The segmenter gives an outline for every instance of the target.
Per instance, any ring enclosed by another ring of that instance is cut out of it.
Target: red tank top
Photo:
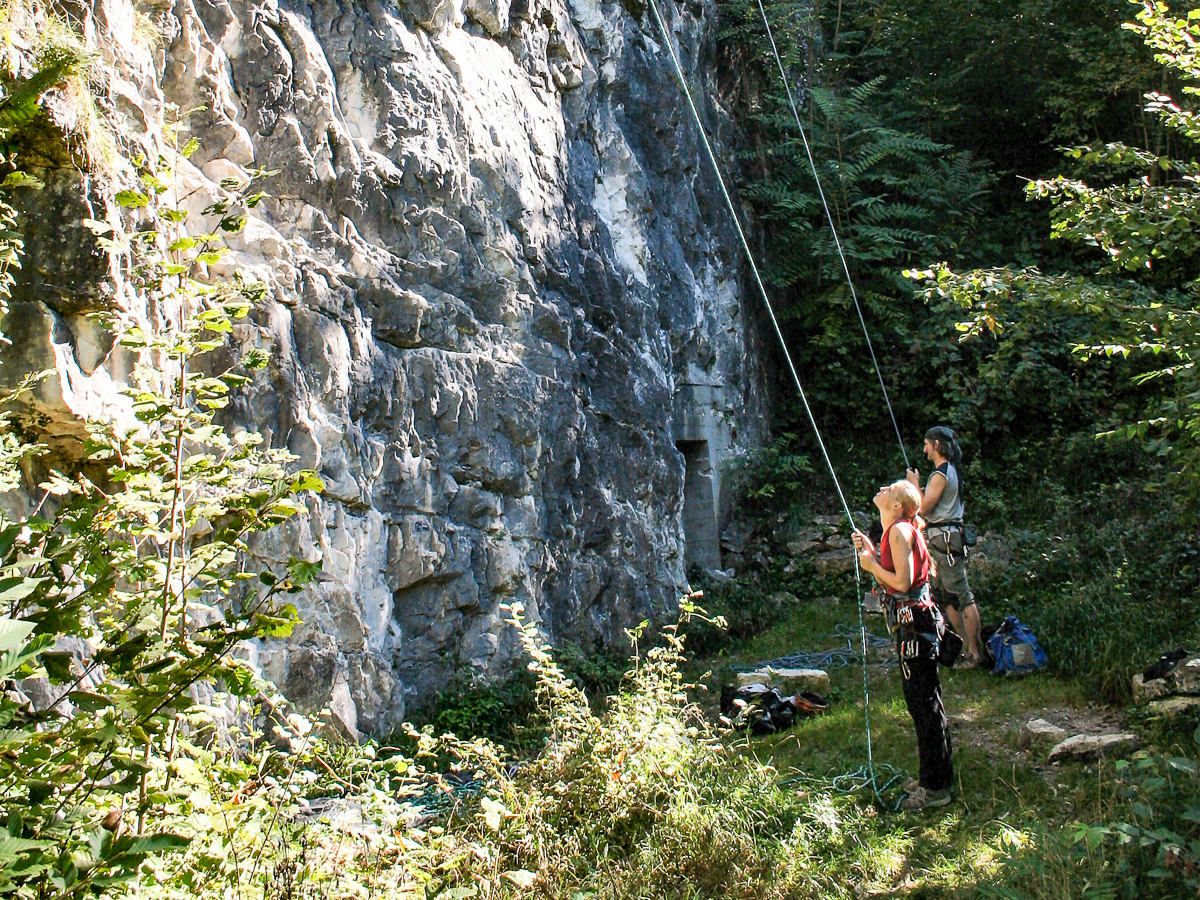
[[[906,522],[911,526],[915,538],[912,549],[913,557],[913,567],[911,591],[916,590],[928,582],[931,564],[931,560],[923,534],[910,519],[899,519],[892,523],[885,532],[881,540],[880,549],[880,566],[890,572],[895,572],[895,567],[891,552],[890,541],[890,530],[899,522]],[[902,593],[886,588],[889,594]]]

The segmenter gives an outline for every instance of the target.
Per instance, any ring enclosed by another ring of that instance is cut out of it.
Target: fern
[[[0,140],[8,140],[15,134],[26,128],[41,114],[40,99],[44,94],[80,71],[87,61],[87,57],[75,48],[60,46],[52,46],[46,48],[40,55],[38,68],[31,77],[12,87],[0,98]]]

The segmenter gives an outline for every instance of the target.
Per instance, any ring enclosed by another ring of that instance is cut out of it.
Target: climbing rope
[[[482,780],[472,778],[461,782],[443,780],[429,784],[418,794],[409,800],[412,806],[421,810],[423,814],[433,817],[443,817],[454,811],[466,800],[481,794],[485,786]]]
[[[863,630],[862,637],[870,647],[877,649],[890,649],[892,645],[892,638],[886,635],[877,635]],[[860,637],[860,633],[849,626],[839,624],[835,627],[833,635],[844,638],[849,642]]]
[[[705,131],[667,27],[655,0],[650,0],[650,5],[664,37],[667,49],[705,149],[711,163],[740,241],[743,247],[755,281],[762,296],[773,328],[783,350],[790,374],[797,389],[825,462],[833,479],[834,485],[848,521],[854,528],[854,520],[802,385],[755,260],[727,187],[714,151]]]
[[[780,787],[792,784],[799,784],[823,787],[827,786],[837,793],[856,793],[865,788],[874,785],[875,770],[864,766],[852,772],[839,773],[830,777],[816,776],[801,772],[777,782]],[[903,770],[897,770],[889,764],[880,764],[878,770],[886,774],[887,778],[876,793],[878,795],[887,792],[907,777],[908,773]]]
[[[796,124],[801,137],[833,239],[844,270],[846,281],[859,319],[870,355],[904,460],[906,469],[910,468],[906,450],[869,333],[849,268],[827,199],[817,169],[810,145],[799,114],[762,0],[757,0],[758,5]]]
[[[708,138],[672,40],[670,32],[655,0],[650,0],[650,6],[661,32],[681,88],[696,124],[698,132],[713,169],[739,239],[744,249],[754,279],[763,298],[770,321],[783,350],[788,368],[796,388],[851,528],[855,528],[854,520],[814,415],[809,404],[771,302],[733,202],[726,186],[716,155]],[[873,757],[870,722],[870,708],[867,666],[863,664],[864,710],[868,761],[871,787],[878,802],[886,806],[878,788]],[[859,611],[862,657],[866,659],[866,629],[862,608],[862,572],[855,554],[856,601]]]
[[[847,645],[843,648],[834,648],[821,651],[809,651],[799,650],[752,666],[744,665],[730,666],[731,671],[746,672],[765,669],[810,668],[819,669],[844,668],[858,663],[864,659],[854,648],[854,641],[859,639],[860,634],[849,626],[838,624],[830,636],[843,639]],[[867,633],[862,637],[868,647],[879,649],[889,649],[893,644],[889,637]]]

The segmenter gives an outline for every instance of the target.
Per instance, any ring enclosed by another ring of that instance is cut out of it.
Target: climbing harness
[[[829,471],[848,522],[854,528],[854,520],[799,377],[765,286],[733,202],[727,188],[714,150],[708,138],[672,40],[671,34],[655,0],[650,0],[649,4],[664,38],[664,42],[689,108],[695,121],[700,137],[713,169],[739,239],[742,245],[754,279],[763,298],[770,321],[783,350],[789,371],[796,387],[824,460]],[[868,760],[867,767],[870,773],[869,783],[877,801],[883,808],[887,807],[878,785],[873,757],[870,722],[870,708],[867,666],[863,665],[864,713]],[[865,621],[861,603],[857,603],[860,629],[862,659],[866,659],[867,653]],[[855,558],[856,598],[862,596],[862,574],[856,553]],[[839,241],[837,245],[849,280],[849,271]],[[908,465],[907,455],[900,439],[901,447],[907,469]],[[778,62],[779,57],[772,38],[772,46]],[[809,158],[816,176],[816,170],[809,150]],[[900,434],[897,426],[896,433],[899,440]],[[891,413],[890,399],[887,405]],[[855,295],[856,309],[859,304]],[[809,145],[805,137],[806,150]],[[832,216],[829,224],[833,227]],[[822,190],[821,195],[824,202],[824,194]],[[892,418],[895,425],[894,413]]]

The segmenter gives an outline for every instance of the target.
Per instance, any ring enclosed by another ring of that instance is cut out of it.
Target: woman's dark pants
[[[915,725],[920,767],[919,774],[920,785],[929,791],[950,788],[953,782],[952,749],[947,716],[942,698],[936,660],[922,656],[905,660],[901,666],[903,690],[908,710]]]

